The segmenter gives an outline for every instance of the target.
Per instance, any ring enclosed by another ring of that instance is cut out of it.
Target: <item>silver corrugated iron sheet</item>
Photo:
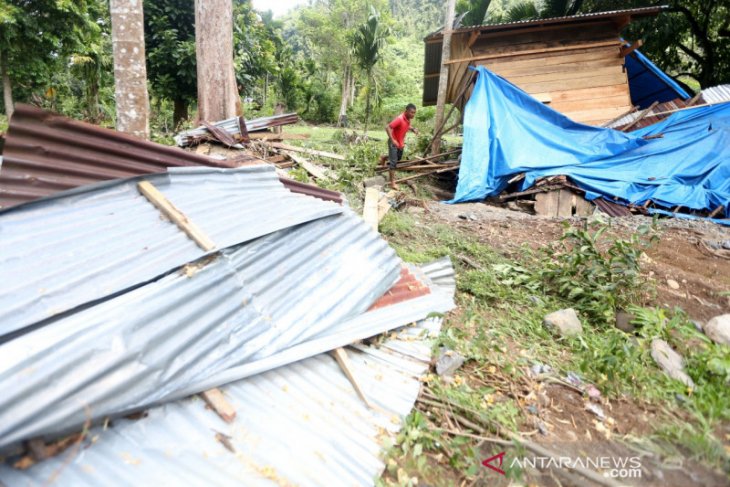
[[[706,103],[719,103],[726,102],[730,101],[730,84],[726,84],[724,85],[720,85],[702,90],[702,97]]]
[[[648,7],[635,8],[580,14],[569,16],[531,19],[525,20],[464,27],[452,30],[453,33],[463,33],[478,30],[484,31],[503,30],[513,28],[517,28],[546,25],[560,23],[575,23],[600,19],[624,16],[634,16],[638,17],[649,16],[653,16],[667,9],[667,6],[652,6]],[[440,30],[426,37],[426,39],[433,39],[443,37],[443,31]]]
[[[246,122],[246,128],[248,132],[254,132],[264,130],[269,128],[298,122],[298,115],[295,113],[276,115],[268,117],[257,118]],[[184,147],[191,144],[193,140],[210,134],[210,132],[204,125],[199,127],[182,132],[174,137],[174,139],[178,146]],[[239,125],[239,117],[235,117],[212,123],[213,126],[223,130],[233,137],[241,137],[241,131]]]
[[[41,435],[54,435],[80,427],[86,420],[127,413],[213,387],[243,377],[229,374],[229,369],[269,357],[334,328],[342,322],[365,311],[398,280],[401,265],[393,250],[350,211],[283,230],[222,252],[211,263],[207,259],[134,290],[52,322],[0,346],[0,390],[8,392],[0,398],[0,447]],[[384,330],[368,327],[348,341],[320,349],[305,348],[302,359]]]
[[[342,212],[342,206],[289,192],[280,182],[272,166],[253,166],[236,169],[173,168],[167,173],[90,186],[0,212],[0,282],[4,283],[0,295],[0,336],[14,332],[89,302],[111,295],[147,281],[203,256],[204,252],[175,225],[161,217],[160,212],[137,190],[136,183],[142,179],[150,181],[179,209],[221,248],[229,247],[287,227]]]
[[[193,397],[152,409],[146,417],[137,420],[119,419],[108,429],[94,428],[76,454],[73,449],[21,472],[7,465],[0,466],[0,478],[9,485],[41,485],[52,479],[56,485],[92,486],[101,485],[257,485],[270,486],[373,485],[384,468],[382,450],[393,439],[413,405],[420,388],[419,377],[428,371],[432,339],[440,332],[441,318],[429,318],[402,329],[380,346],[363,346],[347,349],[357,378],[376,410],[370,410],[360,400],[336,363],[329,355],[323,354],[228,385],[223,390],[228,400],[237,409],[237,418],[227,425],[197,398]],[[447,264],[443,261],[435,265],[438,275],[431,275],[436,283],[453,281],[453,269],[449,277]],[[388,308],[409,307],[408,300]],[[433,286],[434,297],[444,293]],[[220,440],[225,438],[231,450]]]

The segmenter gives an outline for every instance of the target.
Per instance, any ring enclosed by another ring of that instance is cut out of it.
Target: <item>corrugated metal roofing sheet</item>
[[[77,121],[24,104],[18,104],[11,120],[6,143],[3,149],[3,162],[0,172],[0,207],[9,207],[80,186],[113,179],[163,172],[169,167],[205,166],[210,167],[235,167],[246,161],[266,163],[254,157],[242,154],[234,161],[220,160],[144,140],[116,131]],[[342,202],[341,194],[283,178],[279,178],[291,191],[311,195],[323,199]]]
[[[376,410],[370,410],[361,402],[333,358],[323,354],[228,385],[222,390],[238,414],[233,423],[227,425],[198,398],[193,397],[152,409],[146,417],[137,420],[119,419],[108,429],[93,428],[78,452],[68,451],[23,471],[0,464],[0,478],[9,485],[39,485],[52,478],[58,485],[242,485],[371,485],[383,469],[382,450],[400,428],[404,417],[410,412],[420,388],[419,378],[429,367],[432,340],[440,331],[440,318],[429,318],[402,329],[380,346],[361,346],[347,350],[357,378]],[[423,270],[438,282],[453,283],[453,271],[445,260]],[[449,293],[450,286],[443,292],[432,285],[431,297]],[[390,308],[409,308],[407,301]]]
[[[138,285],[197,259],[206,254],[173,223],[162,218],[159,211],[138,191],[136,178],[83,188],[0,212],[0,282],[4,283],[0,295],[0,337],[19,330],[82,305]],[[165,196],[222,249],[295,225],[342,212],[342,206],[289,192],[280,182],[272,166],[254,166],[228,170],[205,168],[172,168],[169,173],[146,176]]]
[[[631,131],[652,125],[668,117],[673,112],[687,107],[690,100],[677,99],[664,103],[660,103],[653,108],[638,122],[631,127]],[[704,89],[701,93],[701,97],[693,103],[692,107],[699,107],[704,105],[730,102],[730,85],[721,85]],[[619,129],[631,123],[642,115],[643,111],[637,111],[632,113],[611,122],[607,127]]]
[[[54,435],[80,427],[88,417],[96,421],[106,416],[125,414],[159,403],[165,402],[245,377],[237,368],[265,359],[326,334],[341,333],[338,325],[366,311],[399,278],[400,262],[392,249],[358,217],[349,212],[291,227],[226,250],[215,260],[200,262],[131,291],[46,324],[0,346],[0,390],[7,391],[0,399],[0,447],[41,435]],[[384,331],[369,322],[360,327],[351,323],[343,332],[349,339],[321,348],[310,344],[299,349],[305,358]]]
[[[295,113],[291,113],[253,119],[245,121],[245,127],[247,132],[253,132],[260,131],[275,127],[297,123],[300,117]],[[192,144],[204,137],[212,135],[210,131],[205,125],[200,127],[182,132],[174,137],[178,146],[184,147]],[[235,139],[240,139],[242,134],[240,117],[234,117],[210,124],[215,128],[219,129]]]
[[[521,21],[487,24],[476,26],[471,26],[455,29],[454,33],[470,32],[475,30],[488,31],[504,30],[514,28],[518,28],[529,27],[559,23],[579,23],[588,20],[588,21],[614,17],[626,16],[626,15],[639,17],[646,16],[653,16],[667,9],[667,6],[653,6],[647,7],[581,14],[570,16],[525,20]],[[433,39],[440,38],[444,35],[441,30],[428,36],[426,39]]]

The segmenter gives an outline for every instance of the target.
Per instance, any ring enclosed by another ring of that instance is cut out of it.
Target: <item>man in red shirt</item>
[[[391,121],[385,128],[388,138],[388,153],[390,184],[391,188],[397,189],[395,182],[395,171],[398,161],[402,159],[405,143],[405,138],[408,131],[412,131],[417,135],[418,131],[415,127],[411,127],[411,121],[414,117],[416,112],[416,106],[412,104],[408,104],[404,112]],[[385,155],[381,159],[381,164],[385,163]]]

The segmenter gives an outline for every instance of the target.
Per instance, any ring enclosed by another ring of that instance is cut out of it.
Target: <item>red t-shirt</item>
[[[405,142],[405,137],[410,127],[410,120],[406,119],[405,113],[403,113],[396,118],[388,125],[391,129],[392,133],[392,137],[395,142],[397,147],[400,149],[404,148]]]

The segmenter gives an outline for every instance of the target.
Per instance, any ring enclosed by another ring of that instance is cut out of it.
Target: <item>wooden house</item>
[[[455,29],[452,34],[447,102],[462,105],[464,100],[456,100],[467,82],[470,66],[481,65],[511,82],[539,100],[576,121],[598,126],[625,113],[632,108],[630,89],[624,59],[632,49],[621,40],[621,31],[634,19],[657,15],[666,7],[650,7],[636,9],[462,28]],[[424,105],[434,105],[437,97],[443,36],[441,31],[425,38]]]

